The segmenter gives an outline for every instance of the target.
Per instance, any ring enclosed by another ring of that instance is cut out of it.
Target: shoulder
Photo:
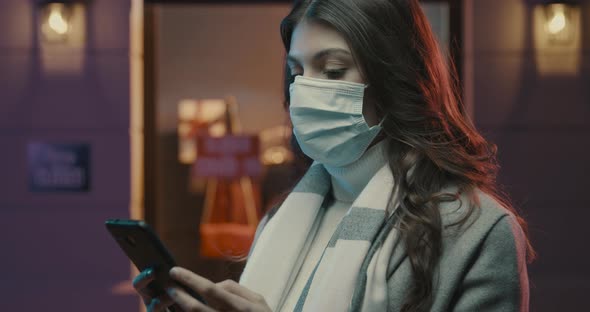
[[[475,267],[485,267],[488,272],[494,272],[499,279],[502,274],[507,274],[507,279],[519,276],[519,273],[526,272],[526,262],[527,240],[516,215],[499,201],[492,196],[476,189],[471,195],[465,194],[460,196],[456,201],[444,203],[440,205],[443,228],[443,250],[441,265],[447,268],[453,267],[458,270],[463,271],[471,270]],[[467,215],[471,209],[471,215],[467,216],[467,221],[461,225],[452,225]]]
[[[444,227],[442,253],[434,278],[435,290],[432,311],[528,311],[529,287],[525,256],[526,246],[526,239],[519,225],[517,217],[506,207],[493,197],[477,189],[473,194],[463,194],[453,201],[441,203],[439,206]],[[389,264],[387,277],[388,289],[388,309],[397,309],[404,301],[413,279],[413,273],[411,262],[403,249],[395,252]],[[464,218],[467,218],[465,223],[453,225]],[[451,189],[446,191],[454,193]]]
[[[444,289],[454,289],[454,311],[468,311],[479,310],[484,302],[490,305],[490,310],[500,310],[523,311],[528,310],[528,277],[526,263],[527,240],[516,215],[492,196],[477,189],[475,193],[476,198],[470,201],[468,196],[462,196],[463,204],[452,202],[441,205],[441,216],[444,224],[451,224],[459,219],[461,214],[468,210],[467,205],[472,204],[475,209],[464,226],[450,227],[443,229],[443,252],[440,263],[441,283]]]
[[[493,196],[484,192],[478,188],[470,192],[461,193],[456,200],[444,202],[440,203],[439,207],[441,215],[441,220],[443,227],[443,236],[451,237],[456,236],[464,236],[483,239],[492,231],[500,232],[505,231],[507,236],[511,233],[506,230],[520,230],[518,224],[517,218],[512,211]],[[464,219],[466,221],[461,224],[457,224]],[[510,229],[516,225],[517,229]],[[448,193],[453,193],[452,188]]]
[[[433,307],[432,311],[526,311],[525,307],[528,303],[528,280],[525,256],[526,252],[526,238],[515,215],[496,198],[477,189],[471,194],[462,194],[452,201],[442,202],[439,206],[443,226],[442,239],[442,252],[435,280],[437,284]],[[399,306],[404,299],[401,290],[407,289],[412,279],[412,267],[404,247],[394,252],[389,264],[388,273],[389,302],[391,306]],[[456,189],[446,189],[442,192],[456,194]],[[464,223],[457,223],[463,219],[466,219]]]

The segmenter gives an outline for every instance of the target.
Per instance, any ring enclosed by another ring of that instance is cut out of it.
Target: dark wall
[[[587,265],[590,259],[587,240],[590,235],[588,223],[590,219],[590,201],[588,197],[590,164],[590,4],[582,4],[583,41],[579,73],[564,75],[543,75],[538,72],[533,36],[533,8],[520,0],[473,1],[473,52],[465,57],[473,61],[473,108],[477,125],[499,148],[499,159],[502,166],[499,179],[512,196],[516,205],[529,221],[533,241],[540,258],[530,266],[532,311],[589,311],[590,304],[584,299],[590,291],[590,270]],[[556,58],[560,63],[575,56],[571,53],[542,56]]]
[[[138,309],[139,303],[135,295],[114,295],[114,285],[129,280],[130,270],[129,262],[104,230],[104,219],[111,217],[127,217],[129,213],[130,190],[129,137],[129,27],[130,1],[112,0],[91,1],[87,9],[86,42],[80,49],[62,50],[44,59],[36,31],[36,10],[33,1],[13,0],[1,0],[0,5],[0,126],[0,296],[0,311],[132,311]],[[28,189],[27,143],[32,141],[53,142],[59,143],[82,142],[90,145],[91,186],[89,192],[73,193],[33,193]],[[67,73],[45,72],[44,65],[72,65],[77,59],[82,61],[79,71]]]

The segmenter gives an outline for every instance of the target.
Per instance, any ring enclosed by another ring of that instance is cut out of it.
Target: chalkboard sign
[[[58,144],[33,142],[28,144],[27,148],[29,175],[29,187],[31,192],[86,192],[90,190],[90,146],[86,144],[74,143],[76,144]]]

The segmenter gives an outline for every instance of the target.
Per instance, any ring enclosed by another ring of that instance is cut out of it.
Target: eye
[[[326,78],[334,80],[341,79],[343,78],[346,73],[347,69],[346,68],[343,68],[339,69],[327,69],[323,71],[323,73],[326,77]]]

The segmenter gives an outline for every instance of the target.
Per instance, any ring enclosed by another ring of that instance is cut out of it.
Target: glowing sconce
[[[573,75],[578,74],[581,60],[581,13],[580,7],[573,2],[569,1],[547,1],[534,7],[534,32],[537,67],[540,74],[545,75]]]
[[[64,3],[56,3],[47,3],[43,5],[41,21],[41,30],[44,40],[51,43],[62,42],[67,41],[71,28],[71,5]]]
[[[555,44],[566,44],[574,39],[576,30],[572,20],[573,18],[572,14],[573,8],[563,3],[553,3],[545,6],[545,29],[549,41]]]
[[[82,72],[85,49],[85,33],[86,29],[85,6],[83,0],[43,0],[39,1],[38,22],[39,45],[41,49],[41,57],[44,74],[74,74]]]

